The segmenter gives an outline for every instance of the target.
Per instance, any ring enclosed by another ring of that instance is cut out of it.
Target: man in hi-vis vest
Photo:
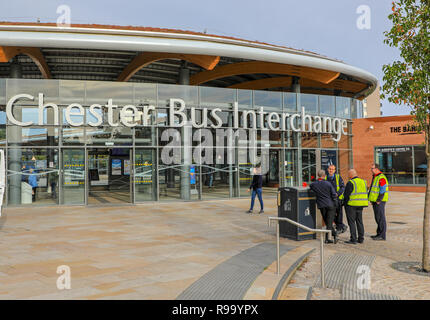
[[[338,234],[345,232],[347,230],[347,226],[343,222],[343,195],[345,188],[344,182],[340,174],[336,173],[336,166],[332,164],[327,168],[328,174],[325,179],[331,183],[335,189],[338,196],[338,200],[336,208],[336,214],[334,220]]]
[[[344,199],[347,219],[350,230],[350,240],[344,243],[352,244],[363,243],[364,241],[364,226],[363,222],[362,215],[363,208],[368,206],[368,199],[367,186],[366,181],[358,177],[356,170],[350,169],[348,172],[350,179],[346,185],[344,193]],[[358,237],[356,236],[358,231]]]
[[[373,177],[372,176],[372,181],[368,196],[369,200],[372,204],[375,220],[378,226],[377,228],[376,235],[370,237],[374,240],[386,240],[386,226],[385,209],[385,205],[388,200],[388,180],[384,174],[380,170],[378,164],[372,164],[371,169]]]

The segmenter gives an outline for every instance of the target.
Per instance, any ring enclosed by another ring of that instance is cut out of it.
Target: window
[[[393,146],[389,147],[375,147],[375,162],[379,164],[381,170],[387,177],[390,184],[398,184],[400,185],[405,184],[409,185],[412,184],[426,184],[427,169],[427,165],[424,146]]]

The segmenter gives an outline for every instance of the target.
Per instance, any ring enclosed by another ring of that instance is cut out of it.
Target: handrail
[[[324,265],[323,267],[324,261],[324,240],[322,234],[331,232],[331,230],[321,229],[313,229],[299,223],[288,218],[284,217],[268,217],[268,224],[270,228],[272,220],[276,220],[277,222],[276,230],[277,238],[277,274],[280,275],[280,241],[279,220],[288,222],[310,232],[321,233],[320,242],[320,252],[321,274],[321,282],[322,288],[325,288]]]

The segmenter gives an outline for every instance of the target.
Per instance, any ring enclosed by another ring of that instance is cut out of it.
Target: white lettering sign
[[[235,101],[228,119],[228,125],[238,130],[240,121],[242,129],[268,129],[274,131],[290,129],[295,132],[307,132],[332,134],[334,141],[338,142],[342,134],[347,135],[348,124],[346,119],[334,118],[322,116],[312,116],[306,113],[303,106],[301,112],[293,114],[276,112],[265,112],[263,106],[257,110],[238,110],[238,105]],[[67,106],[64,111],[65,124],[75,127],[85,125],[96,127],[106,124],[112,127],[124,126],[131,127],[138,125],[149,126],[152,122],[153,114],[157,109],[153,106],[141,106],[127,105],[123,107],[113,104],[113,99],[109,98],[106,105],[94,104],[89,107],[86,123],[84,123],[85,108],[81,104],[73,103]],[[224,111],[219,108],[210,109],[192,107],[186,110],[185,102],[181,99],[169,99],[168,115],[168,127],[183,127],[187,122],[195,128],[208,128],[210,118],[210,128],[217,129],[223,126],[223,121],[219,114]],[[54,103],[45,103],[44,93],[38,93],[38,118],[37,125],[44,125],[48,118],[50,124],[59,125],[59,107]],[[17,103],[24,104],[34,100],[33,96],[26,94],[19,94],[14,96],[7,102],[6,109],[7,118],[12,125],[23,126],[29,126],[36,125],[33,121],[22,122],[22,111],[14,114],[13,109]]]

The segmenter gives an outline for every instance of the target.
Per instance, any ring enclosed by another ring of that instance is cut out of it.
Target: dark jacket
[[[254,175],[253,178],[252,182],[249,189],[251,189],[255,190],[262,187],[263,182],[262,175]]]
[[[343,193],[345,189],[345,185],[343,180],[341,176],[339,174],[339,191],[337,191],[338,196],[339,196]],[[327,177],[327,181],[328,181],[332,184],[336,191],[336,177],[335,179],[336,172],[331,178],[328,174]]]
[[[351,178],[346,185],[344,193],[344,202],[345,206],[347,205],[350,196],[353,191],[354,187],[352,182],[350,181],[353,179],[358,178],[358,176]],[[356,208],[360,208],[361,207],[354,207]],[[364,206],[361,208],[365,208]]]
[[[310,184],[310,189],[315,192],[316,196],[316,200],[318,209],[328,207],[336,207],[337,205],[337,201],[338,197],[335,189],[331,183],[325,180],[319,180]]]

